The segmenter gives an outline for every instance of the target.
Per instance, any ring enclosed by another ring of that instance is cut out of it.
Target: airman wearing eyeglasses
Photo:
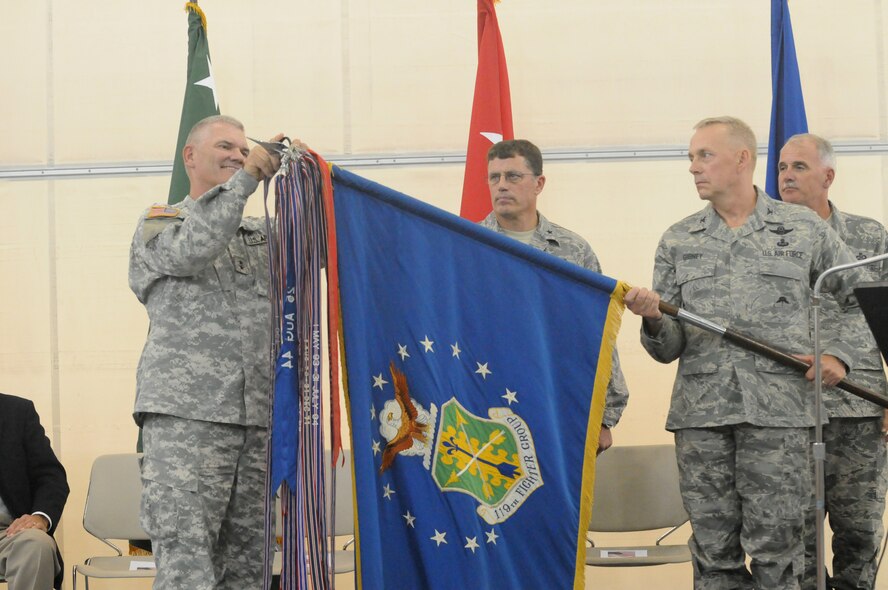
[[[587,241],[577,234],[547,220],[537,209],[537,200],[545,185],[546,179],[543,173],[543,162],[540,150],[531,142],[520,139],[503,141],[492,146],[488,152],[488,179],[493,210],[480,224],[485,227],[506,235],[538,249],[595,272],[601,272],[599,261]],[[611,430],[618,422],[628,401],[628,391],[620,366],[618,354],[614,351],[612,376],[608,387],[598,451],[604,451],[612,445],[613,441]]]

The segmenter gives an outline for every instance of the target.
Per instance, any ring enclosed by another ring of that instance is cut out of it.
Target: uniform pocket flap
[[[679,374],[684,375],[709,374],[716,373],[719,368],[719,358],[717,354],[703,354],[699,356],[695,355],[690,355],[681,359],[679,365]]]
[[[794,374],[802,377],[803,373],[799,370],[781,363],[759,354],[756,354],[754,358],[755,366],[757,371],[765,373],[788,374]]]
[[[676,266],[675,279],[677,284],[682,285],[690,281],[715,276],[716,258],[697,258],[686,261]]]
[[[765,275],[776,276],[801,281],[805,279],[805,273],[801,266],[783,260],[763,259],[759,261],[759,273]]]
[[[142,457],[142,478],[152,481],[177,489],[194,492],[198,492],[198,484],[197,477],[181,465],[174,464],[163,460],[147,457]]]

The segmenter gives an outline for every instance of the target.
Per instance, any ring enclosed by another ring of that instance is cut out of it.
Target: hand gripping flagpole
[[[820,289],[823,281],[828,275],[845,270],[878,262],[888,259],[888,254],[882,254],[870,258],[829,268],[819,276],[815,282],[812,299],[814,334],[815,401],[816,405],[815,414],[815,440],[812,446],[815,468],[816,551],[817,581],[817,590],[826,590],[825,560],[825,476],[824,472],[825,454],[825,446],[823,442],[822,423],[822,376],[820,330]],[[873,399],[865,398],[882,406],[887,407]]]
[[[762,355],[781,364],[794,368],[803,373],[808,371],[813,366],[763,341],[754,339],[732,329],[725,327],[661,300],[659,304],[659,310],[663,313],[710,332],[718,334],[727,340],[745,349]],[[888,396],[862,386],[847,379],[843,379],[835,386],[857,396],[872,402],[884,408],[888,408]],[[876,261],[878,258],[870,258],[867,262]],[[815,354],[815,361],[819,358]]]

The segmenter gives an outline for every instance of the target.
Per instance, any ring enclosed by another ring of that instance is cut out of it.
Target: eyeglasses
[[[507,182],[511,184],[517,184],[526,176],[538,176],[531,173],[523,173],[515,171],[508,171],[502,174],[500,173],[492,173],[488,175],[488,183],[491,185],[497,185],[503,176]]]

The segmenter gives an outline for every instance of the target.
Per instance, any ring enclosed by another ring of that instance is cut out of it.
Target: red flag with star
[[[504,51],[493,0],[478,0],[478,64],[467,152],[460,216],[475,222],[479,221],[492,211],[489,188],[486,180],[487,172],[487,152],[491,146],[501,140],[514,138],[508,75]]]

